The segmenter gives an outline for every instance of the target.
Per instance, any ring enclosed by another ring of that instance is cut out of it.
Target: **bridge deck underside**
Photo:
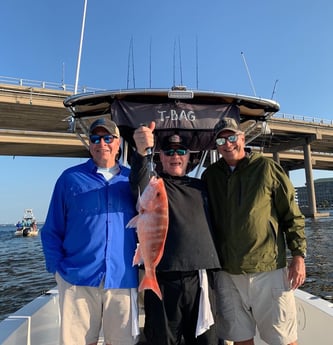
[[[62,102],[69,94],[58,92],[58,99],[41,100],[36,96],[30,99],[28,93],[24,99],[0,98],[0,155],[19,156],[71,157],[88,157],[89,153],[83,143],[78,139],[77,135],[68,131],[69,127],[67,119],[70,115],[69,110],[63,106]],[[275,152],[279,152],[280,162],[286,170],[292,170],[304,168],[303,144],[309,143],[311,147],[313,169],[332,170],[333,166],[333,126],[304,123],[298,121],[282,120],[274,117],[268,122],[272,132],[267,135],[261,135],[250,142],[255,149],[261,148],[265,154],[271,155]]]

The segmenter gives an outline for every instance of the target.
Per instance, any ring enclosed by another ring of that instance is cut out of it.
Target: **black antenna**
[[[61,88],[64,90],[66,90],[65,79],[65,64],[63,61],[62,66],[62,80],[61,84],[62,84]]]
[[[152,38],[150,38],[149,53],[149,86],[151,89],[152,81],[151,79],[152,75]]]
[[[256,92],[254,87],[250,73],[246,62],[244,53],[242,51],[241,53],[246,69],[250,82],[254,96],[256,96]]]
[[[183,85],[182,70],[182,64],[181,53],[181,49],[180,38],[178,38],[179,54],[179,61],[180,67],[179,65],[180,71],[180,85]]]
[[[127,89],[129,88],[129,84],[130,68],[130,59],[131,55],[130,52],[132,41],[132,36],[131,38],[128,52],[128,61],[127,76]]]
[[[276,87],[278,80],[279,79],[276,79],[274,84],[273,91],[271,97],[272,100],[273,98],[275,93]]]
[[[133,88],[135,88],[135,79],[134,62],[134,54],[133,41],[133,37],[132,35],[130,42],[129,50],[128,55],[128,63],[127,80],[127,89],[129,88],[130,70],[131,62],[132,64],[132,74]]]
[[[176,40],[174,40],[174,44],[173,59],[173,86],[175,86],[176,85],[175,80],[175,60],[176,44]]]
[[[198,36],[196,36],[196,86],[197,90],[199,89],[198,84],[199,86],[199,81],[198,66]]]
[[[132,70],[133,84],[134,89],[135,87],[135,75],[134,60],[134,50],[133,37],[132,39],[132,52],[131,50],[132,54]]]

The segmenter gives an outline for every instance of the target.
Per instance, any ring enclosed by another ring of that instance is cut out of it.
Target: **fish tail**
[[[162,294],[157,281],[156,276],[148,277],[145,274],[139,286],[138,291],[140,292],[146,289],[151,289],[162,301]]]

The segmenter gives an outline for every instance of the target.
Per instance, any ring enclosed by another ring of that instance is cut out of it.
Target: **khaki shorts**
[[[296,308],[293,290],[290,290],[288,279],[288,270],[286,268],[268,272],[237,275],[232,275],[223,271],[219,272],[217,276],[217,306],[218,320],[217,327],[219,337],[226,340],[237,341],[244,341],[254,338],[257,326],[262,340],[271,345],[281,345],[288,344],[297,340],[297,321]]]
[[[58,285],[61,320],[60,345],[84,345],[98,342],[100,331],[103,324],[104,344],[121,345],[130,345],[135,344],[137,340],[132,335],[131,291],[131,289],[107,289],[72,285],[63,280],[59,274],[56,274],[56,280]]]

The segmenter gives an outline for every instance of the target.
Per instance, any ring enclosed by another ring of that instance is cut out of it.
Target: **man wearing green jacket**
[[[215,234],[217,239],[216,245],[223,269],[218,278],[218,299],[220,318],[218,327],[222,339],[233,341],[235,345],[253,345],[257,326],[261,338],[270,345],[297,344],[297,326],[294,290],[303,284],[306,276],[304,258],[306,253],[305,222],[296,202],[294,189],[288,177],[279,164],[258,153],[247,153],[245,149],[245,135],[236,121],[231,118],[224,118],[216,129],[216,147],[222,158],[207,168],[201,177],[207,184]],[[291,254],[291,259],[287,260],[287,246]]]

